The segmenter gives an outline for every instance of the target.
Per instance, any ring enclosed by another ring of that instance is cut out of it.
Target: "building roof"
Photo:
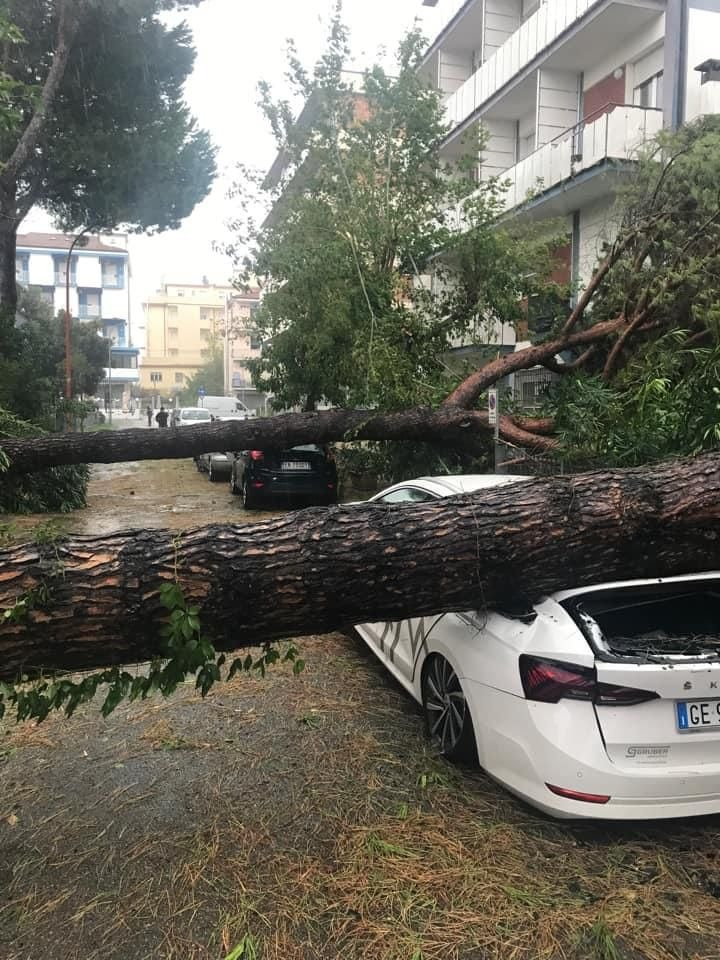
[[[69,251],[75,236],[57,233],[28,233],[17,235],[17,248],[34,248],[53,249]],[[102,242],[97,236],[87,236],[82,238],[88,242],[83,243],[82,239],[76,246],[74,250],[81,251],[117,253],[127,254],[127,250],[122,247]]]

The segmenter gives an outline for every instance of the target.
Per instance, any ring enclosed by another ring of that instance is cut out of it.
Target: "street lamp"
[[[67,254],[66,263],[66,277],[65,281],[66,293],[66,304],[64,320],[65,358],[65,398],[66,402],[65,421],[65,431],[70,433],[71,423],[70,404],[72,400],[72,345],[71,341],[72,319],[70,308],[70,292],[71,260],[73,252],[77,244],[84,245],[80,242],[90,228],[86,227],[74,237]]]

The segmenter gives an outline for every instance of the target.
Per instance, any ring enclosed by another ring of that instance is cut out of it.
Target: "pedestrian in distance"
[[[152,408],[148,405],[146,409],[147,423],[148,427],[152,427]]]
[[[169,416],[168,412],[161,405],[160,409],[156,415],[155,419],[158,424],[159,428],[167,428]]]

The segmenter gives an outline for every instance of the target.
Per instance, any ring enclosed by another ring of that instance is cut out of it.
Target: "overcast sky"
[[[275,144],[256,105],[258,80],[267,79],[280,93],[285,92],[285,41],[292,36],[305,63],[311,67],[323,47],[333,0],[207,0],[185,16],[192,27],[197,54],[194,72],[187,85],[186,98],[201,126],[209,130],[218,150],[219,177],[212,192],[180,229],[157,236],[132,238],[131,247],[133,286],[133,340],[142,345],[140,301],[164,281],[199,282],[204,275],[216,283],[230,280],[230,263],[212,250],[212,242],[224,239],[223,222],[231,211],[225,196],[236,162],[267,170],[275,157]],[[393,53],[402,34],[419,18],[427,36],[434,35],[443,16],[447,18],[448,0],[440,0],[436,9],[423,6],[421,0],[344,0],[344,16],[351,32],[354,67],[361,69],[376,61],[381,46]],[[46,218],[36,214],[27,219],[21,230],[42,229],[48,226]]]

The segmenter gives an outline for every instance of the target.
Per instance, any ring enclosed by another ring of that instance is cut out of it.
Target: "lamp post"
[[[113,403],[112,386],[112,352],[113,338],[108,338],[108,419],[109,425],[112,425],[112,407]]]
[[[90,228],[86,227],[74,237],[67,254],[66,263],[66,276],[65,283],[66,301],[64,321],[65,359],[65,398],[66,402],[65,423],[65,431],[70,432],[72,419],[70,413],[70,404],[73,395],[72,384],[72,345],[71,341],[72,319],[70,308],[70,294],[71,260],[73,251]]]

